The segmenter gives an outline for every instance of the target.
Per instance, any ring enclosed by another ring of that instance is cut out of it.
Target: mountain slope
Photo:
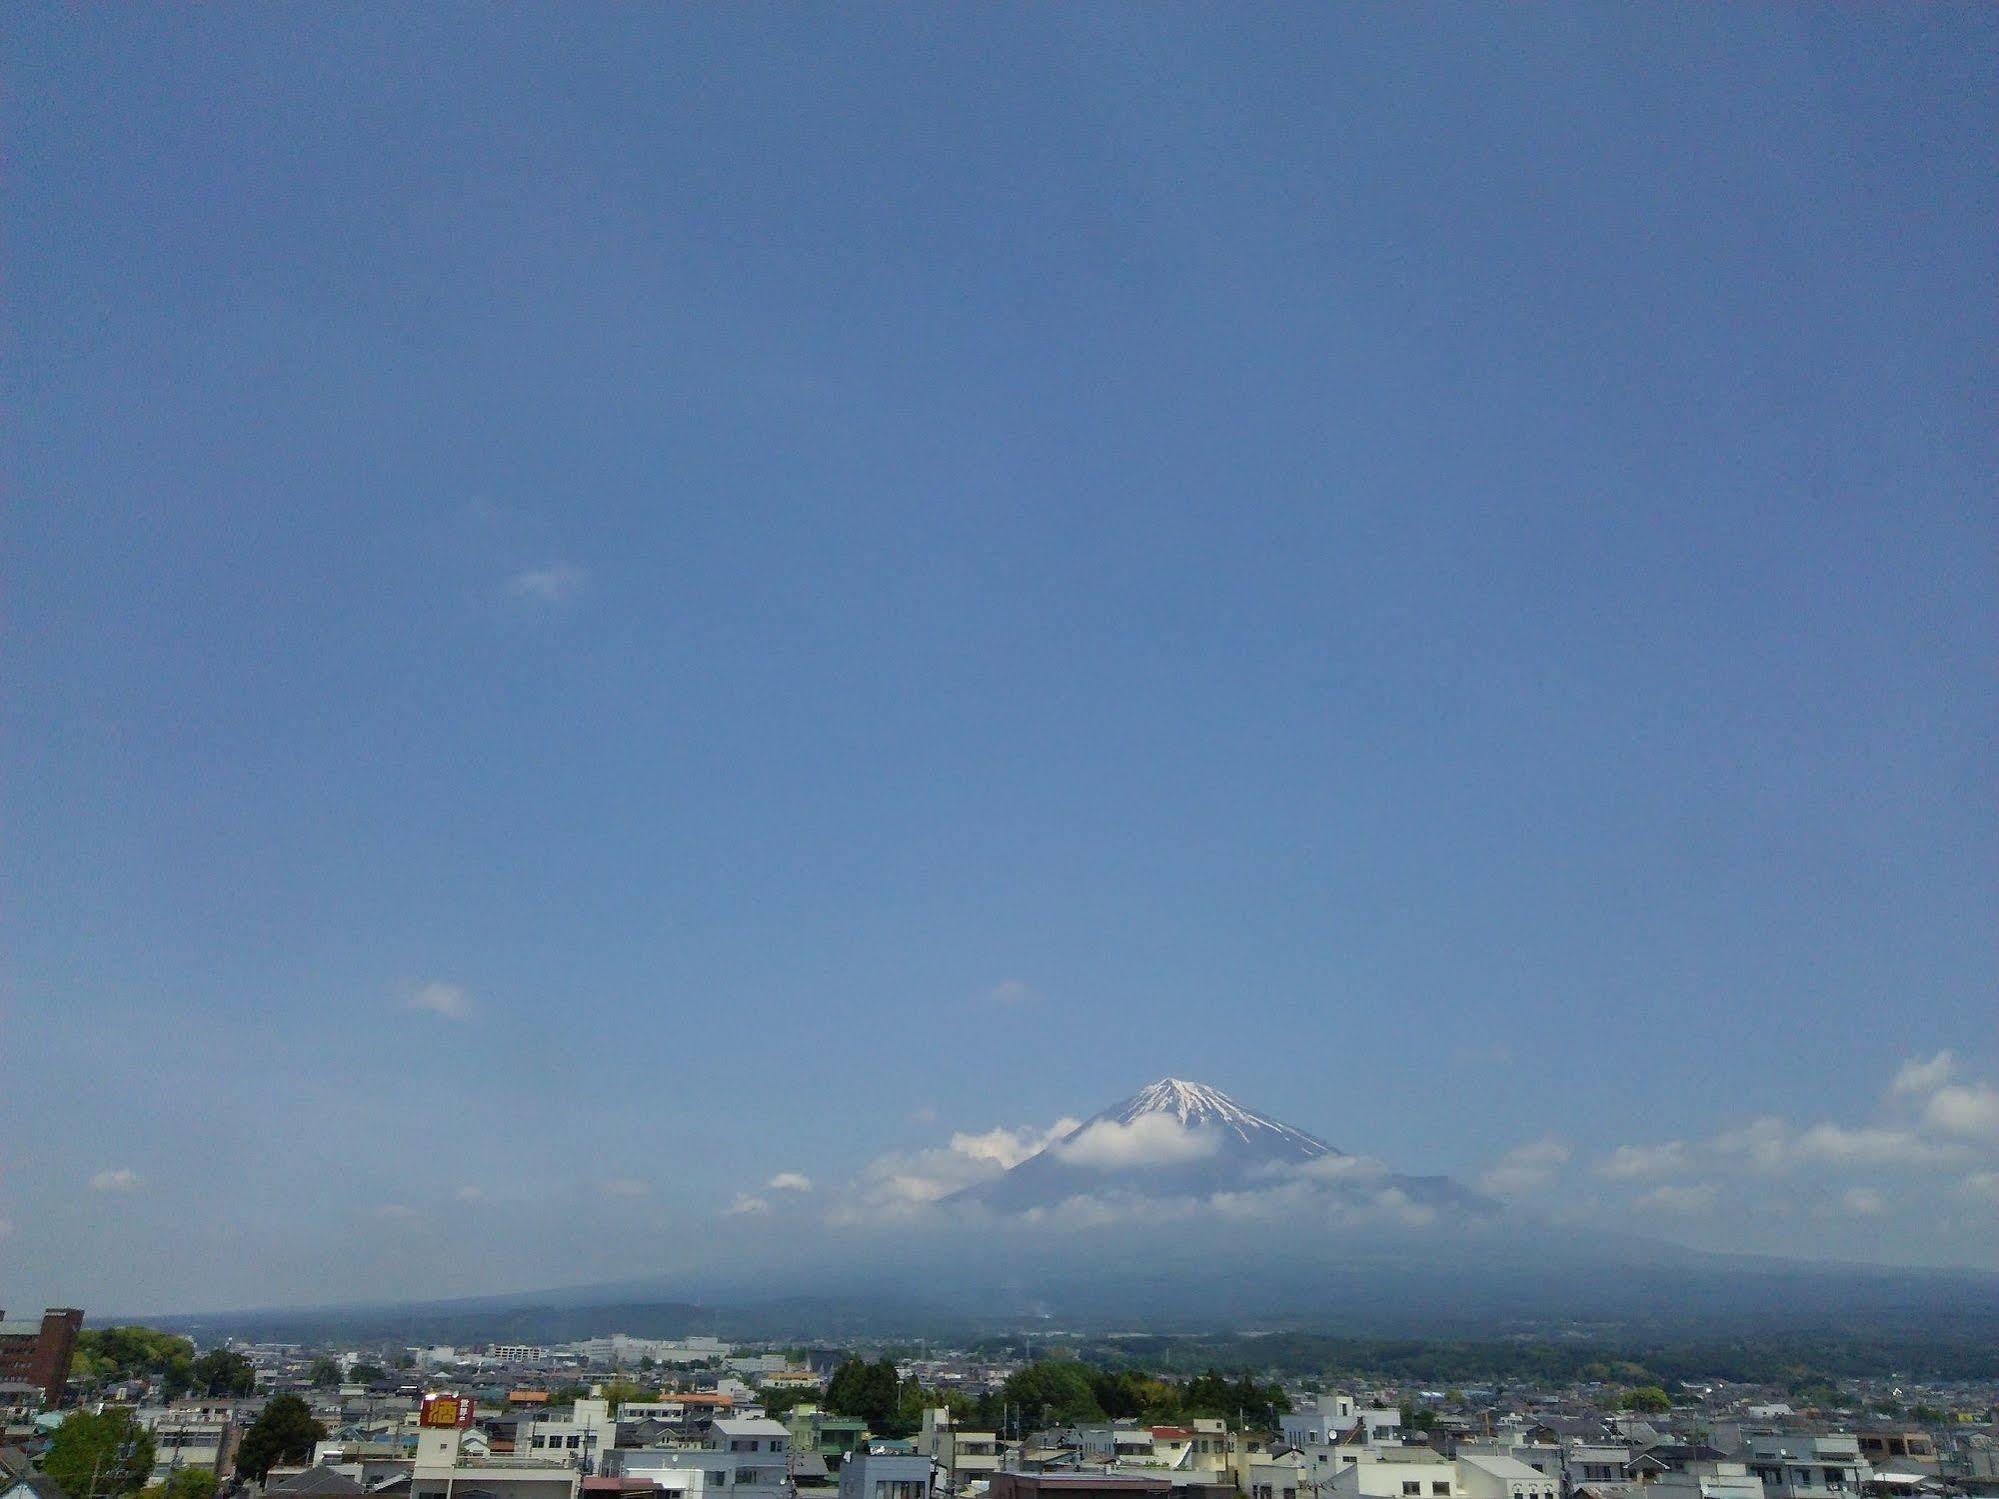
[[[1079,1205],[1197,1202],[1243,1211],[1261,1202],[1322,1198],[1331,1206],[1377,1207],[1405,1213],[1492,1212],[1498,1206],[1443,1177],[1412,1177],[1394,1173],[1367,1158],[1351,1155],[1296,1127],[1254,1112],[1214,1087],[1171,1077],[1159,1080],[1095,1116],[998,1177],[959,1192],[951,1199],[1008,1214],[1045,1213]]]

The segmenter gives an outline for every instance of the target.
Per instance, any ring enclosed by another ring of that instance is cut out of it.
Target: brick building
[[[66,1386],[76,1341],[85,1313],[77,1308],[48,1308],[39,1321],[5,1319],[4,1311],[0,1311],[0,1382],[18,1381],[35,1385],[43,1391],[45,1402],[51,1406],[59,1404]]]

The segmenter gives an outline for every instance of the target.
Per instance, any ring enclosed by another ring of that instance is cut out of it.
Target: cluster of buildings
[[[737,1348],[713,1338],[651,1339],[616,1336],[557,1347],[510,1344],[333,1354],[292,1344],[235,1345],[256,1370],[256,1394],[166,1401],[142,1383],[81,1392],[90,1402],[127,1404],[154,1441],[156,1483],[188,1467],[216,1474],[227,1494],[247,1488],[234,1472],[236,1445],[271,1393],[300,1392],[327,1432],[311,1451],[256,1485],[267,1499],[1030,1499],[1917,1499],[1947,1495],[1999,1495],[1999,1454],[1990,1403],[1942,1426],[1800,1414],[1766,1390],[1708,1388],[1672,1410],[1639,1416],[1598,1392],[1503,1397],[1496,1391],[1289,1392],[1290,1409],[1266,1432],[1208,1416],[1166,1425],[1125,1419],[1029,1429],[1010,1416],[1003,1430],[971,1429],[940,1405],[924,1410],[913,1434],[890,1438],[822,1407],[813,1397],[846,1350]],[[28,1460],[65,1416],[63,1380],[82,1314],[54,1308],[35,1324],[0,1322],[0,1371],[6,1372],[0,1499],[66,1499],[41,1484],[32,1495],[8,1490],[34,1476]],[[903,1365],[929,1388],[992,1395],[1019,1366],[946,1355]]]

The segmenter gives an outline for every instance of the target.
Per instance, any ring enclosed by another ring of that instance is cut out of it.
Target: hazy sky
[[[11,8],[5,16],[4,1010],[0,1010],[0,1304],[144,1311],[529,1286],[648,1271],[735,1208],[863,1202],[903,1164],[979,1155],[949,1138],[1086,1114],[1164,1072],[1203,1079],[1350,1149],[1696,1244],[1999,1266],[1993,359],[1999,13],[1990,8],[520,6]]]

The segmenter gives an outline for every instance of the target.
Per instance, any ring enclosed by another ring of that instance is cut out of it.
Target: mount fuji
[[[1301,1129],[1254,1112],[1217,1088],[1170,1076],[1153,1083],[1054,1140],[1001,1175],[958,1192],[950,1199],[1007,1214],[1045,1213],[1076,1202],[1148,1200],[1229,1206],[1286,1194],[1359,1208],[1371,1205],[1425,1215],[1449,1212],[1481,1216],[1498,1211],[1498,1204],[1442,1176],[1418,1177],[1391,1172],[1379,1162],[1343,1151]]]

